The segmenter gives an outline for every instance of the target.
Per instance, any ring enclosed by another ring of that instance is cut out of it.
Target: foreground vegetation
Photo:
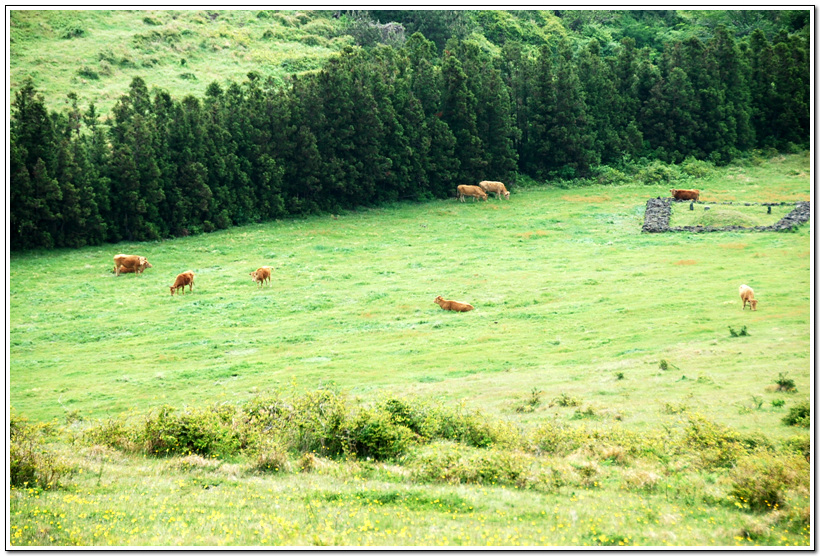
[[[669,183],[594,184],[568,189],[528,181],[512,191],[511,201],[458,203],[449,199],[260,224],[167,241],[12,254],[10,270],[10,376],[12,444],[11,543],[15,545],[349,545],[654,546],[809,545],[810,533],[809,225],[787,233],[640,234],[645,199],[668,194]],[[676,184],[700,189],[704,202],[791,202],[809,199],[809,153],[788,156],[749,157],[697,177],[678,175]],[[113,254],[139,252],[155,265],[142,275],[113,276]],[[178,272],[190,269],[198,275],[192,294],[170,297],[167,287]],[[466,314],[445,313],[433,301],[436,295],[471,302],[477,310]],[[247,274],[265,263],[274,267],[274,287],[257,287]],[[755,287],[758,311],[741,311],[737,288],[743,282]]]

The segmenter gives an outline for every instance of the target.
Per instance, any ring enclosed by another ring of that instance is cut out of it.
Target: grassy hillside
[[[318,68],[325,59],[353,40],[348,36],[336,36],[341,24],[330,16],[333,12],[253,10],[10,10],[10,88],[12,95],[27,77],[31,77],[38,88],[44,92],[50,109],[59,109],[69,92],[76,92],[82,107],[93,101],[101,114],[108,114],[119,96],[125,93],[133,77],[142,76],[148,85],[162,88],[178,99],[190,93],[201,98],[210,82],[242,81],[250,70],[277,77]]]
[[[467,458],[495,457],[501,475],[508,456],[564,478],[545,490],[498,479],[458,485],[419,478],[421,462],[461,456],[453,443],[421,447],[404,461],[320,460],[317,473],[296,474],[305,464],[291,461],[293,473],[259,476],[242,457],[215,460],[147,459],[82,442],[80,431],[98,418],[135,417],[166,403],[179,408],[243,403],[265,393],[298,396],[322,387],[344,392],[365,406],[389,393],[464,407],[526,429],[551,423],[570,430],[625,431],[650,438],[691,413],[778,447],[802,431],[781,422],[789,410],[810,397],[810,226],[791,233],[641,234],[645,199],[667,193],[668,187],[630,184],[565,190],[544,185],[514,190],[510,201],[456,203],[455,199],[249,226],[171,241],[12,255],[10,271],[10,387],[12,411],[35,421],[72,420],[53,445],[74,468],[69,490],[15,489],[12,501],[13,544],[541,545],[626,544],[659,545],[807,544],[809,528],[793,516],[808,504],[808,491],[789,491],[787,512],[762,514],[736,508],[728,492],[739,479],[725,468],[703,468],[683,453],[664,460],[589,454],[595,443],[561,457],[468,451]],[[710,201],[809,200],[808,154],[773,158],[755,166],[731,166],[693,184]],[[142,275],[113,276],[111,257],[120,252],[144,254],[154,266]],[[197,276],[192,294],[169,296],[168,287],[178,272],[191,269]],[[465,314],[443,312],[432,300],[439,295],[473,304],[477,310]],[[257,287],[247,274],[265,263],[274,267],[273,287]],[[754,287],[759,310],[742,312],[737,290],[742,282]],[[770,455],[737,459],[757,477]],[[777,392],[775,382],[781,375],[794,380],[796,392]]]

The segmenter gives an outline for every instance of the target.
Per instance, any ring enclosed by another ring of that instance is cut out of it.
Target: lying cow
[[[270,266],[263,266],[255,271],[250,273],[250,275],[253,281],[258,282],[260,287],[262,287],[265,280],[272,286],[271,279],[271,270],[272,270]]]
[[[479,186],[487,193],[495,193],[497,199],[501,199],[502,194],[506,200],[509,200],[510,194],[502,182],[490,181],[480,181]]]
[[[685,200],[698,201],[699,197],[699,190],[695,189],[670,189],[670,192],[673,198],[677,200]]]
[[[739,293],[743,303],[742,309],[745,309],[746,303],[748,302],[751,310],[756,310],[757,301],[754,297],[754,293],[753,289],[748,286],[744,284],[739,287]]]
[[[130,273],[141,274],[145,268],[152,268],[152,265],[148,262],[146,257],[142,256],[119,254],[114,256],[114,265],[115,275],[117,276],[121,273]]]
[[[486,201],[489,197],[487,195],[481,187],[470,185],[457,185],[457,195],[459,200],[463,203],[466,196],[472,197]]]
[[[469,304],[451,300],[446,300],[441,296],[437,296],[435,301],[442,309],[447,310],[461,312],[466,312],[474,309],[474,307]]]
[[[173,294],[181,288],[182,289],[182,293],[184,296],[184,288],[186,285],[189,286],[189,292],[192,292],[192,288],[194,280],[194,273],[190,271],[185,272],[181,273],[176,277],[174,284],[170,288],[170,292],[172,296]]]

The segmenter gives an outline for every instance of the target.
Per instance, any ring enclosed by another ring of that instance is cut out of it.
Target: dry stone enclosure
[[[773,225],[748,227],[738,226],[726,226],[722,227],[710,226],[690,226],[670,227],[669,223],[672,210],[672,203],[689,204],[693,201],[678,201],[670,197],[666,198],[659,197],[647,200],[645,218],[642,231],[648,233],[681,232],[710,232],[733,231],[752,231],[759,232],[772,231],[779,232],[792,230],[801,224],[810,220],[810,202],[780,203],[752,203],[748,202],[740,203],[727,202],[717,203],[705,203],[701,201],[694,202],[699,205],[716,205],[721,204],[726,205],[741,204],[747,206],[755,205],[766,206],[780,206],[793,204],[795,208],[784,217]]]

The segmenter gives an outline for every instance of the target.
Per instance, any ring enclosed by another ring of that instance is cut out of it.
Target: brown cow
[[[699,190],[695,189],[670,189],[670,192],[673,198],[677,200],[685,200],[698,201],[699,197]]]
[[[192,288],[194,280],[194,273],[190,271],[185,272],[181,273],[176,277],[174,284],[170,288],[170,292],[172,296],[173,294],[181,288],[182,289],[182,293],[184,296],[184,288],[186,285],[189,286],[189,292],[192,292]]]
[[[262,287],[265,280],[272,286],[271,277],[271,270],[272,270],[270,266],[263,266],[255,271],[250,273],[250,275],[253,281],[258,282],[260,287]]]
[[[152,265],[148,262],[146,257],[142,256],[119,254],[114,256],[114,268],[116,276],[118,276],[120,272],[127,273],[133,272],[137,274],[141,274],[145,268],[152,268]]]
[[[746,303],[748,302],[751,310],[756,310],[757,301],[754,297],[754,293],[753,289],[748,286],[744,284],[739,287],[739,293],[743,303],[742,309],[745,309]]]
[[[510,194],[502,182],[490,181],[480,181],[479,186],[487,193],[495,193],[498,200],[503,195],[506,200],[509,200]]]
[[[486,201],[489,197],[487,195],[481,187],[470,185],[457,185],[457,193],[458,199],[462,202],[464,202],[465,195]]]
[[[445,300],[442,296],[438,296],[435,301],[442,309],[447,310],[461,312],[466,312],[474,309],[474,307],[469,304],[451,300]]]

